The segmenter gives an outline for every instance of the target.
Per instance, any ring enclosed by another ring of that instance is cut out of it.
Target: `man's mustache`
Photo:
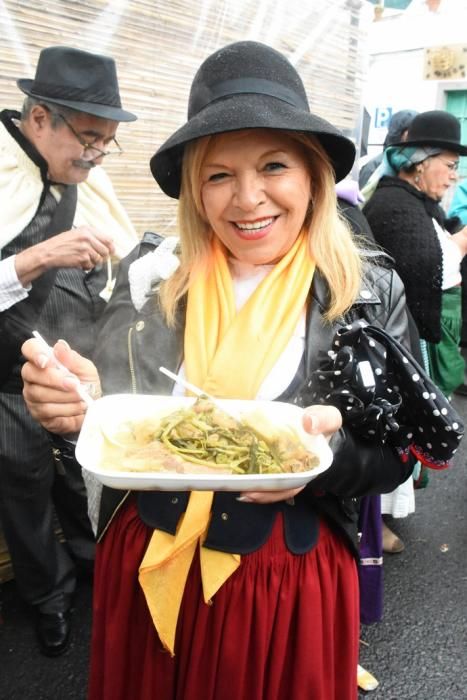
[[[92,161],[84,160],[78,159],[80,160],[74,160],[73,163],[74,166],[83,169],[89,170],[95,167],[96,167],[96,163]]]

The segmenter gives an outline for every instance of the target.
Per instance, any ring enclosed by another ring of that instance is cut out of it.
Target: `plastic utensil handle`
[[[52,359],[56,368],[65,371],[68,375],[77,379],[78,383],[75,388],[81,399],[85,401],[89,405],[93,404],[94,400],[92,398],[80,383],[78,377],[75,375],[56,358],[53,348],[49,345],[37,330],[32,332],[32,334],[41,344],[43,352],[51,359]]]
[[[195,395],[200,396],[205,396],[209,398],[213,398],[204,392],[199,388],[187,381],[181,378],[163,366],[159,367],[159,371],[164,374],[170,378],[175,382],[183,386],[190,391],[192,391]]]

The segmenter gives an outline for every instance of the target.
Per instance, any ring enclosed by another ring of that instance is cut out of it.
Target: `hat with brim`
[[[152,174],[163,191],[171,197],[178,198],[180,193],[182,161],[185,147],[190,142],[206,136],[248,129],[266,129],[299,132],[314,136],[320,143],[327,154],[334,169],[336,182],[343,179],[351,169],[355,158],[355,145],[329,122],[311,113],[303,84],[295,68],[281,53],[261,43],[250,41],[243,41],[229,45],[211,55],[202,65],[194,78],[189,98],[188,121],[171,136],[158,150],[150,162]]]
[[[391,145],[400,147],[411,146],[430,146],[440,148],[457,153],[463,156],[467,155],[467,145],[461,144],[461,126],[459,120],[453,115],[445,111],[439,110],[432,110],[421,113],[414,117],[409,126],[406,141],[393,144]]]
[[[115,63],[113,58],[68,47],[58,46],[43,49],[40,54],[34,79],[17,79],[17,85],[26,95],[45,102],[59,105],[94,116],[118,122],[127,122],[136,120],[137,116],[123,109],[121,104]]]

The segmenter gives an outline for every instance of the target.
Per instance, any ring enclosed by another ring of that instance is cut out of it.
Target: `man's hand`
[[[90,270],[115,252],[112,237],[108,234],[102,233],[91,227],[81,226],[56,235],[40,243],[30,247],[18,253],[15,259],[15,265],[17,276],[23,287],[27,287],[32,281],[49,269],[56,268],[81,268],[85,270]]]
[[[56,358],[64,368],[54,367],[54,359],[45,355],[39,340],[31,339],[22,344],[22,352],[27,360],[22,369],[22,376],[24,383],[23,395],[31,415],[49,431],[60,434],[75,433],[80,430],[87,406],[80,398],[76,388],[78,383],[92,383],[99,387],[99,377],[94,364],[71,349],[65,341],[61,340],[56,343],[53,349]]]
[[[329,440],[335,432],[341,428],[342,424],[342,417],[340,411],[333,406],[314,405],[309,407],[304,410],[303,419],[303,426],[305,431],[313,435],[321,433]],[[291,499],[306,487],[304,486],[298,488],[285,490],[275,491],[246,492],[242,493],[239,500],[249,503],[271,503]]]

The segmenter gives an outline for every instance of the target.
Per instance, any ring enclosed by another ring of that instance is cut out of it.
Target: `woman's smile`
[[[265,236],[269,233],[272,226],[278,217],[269,217],[251,221],[241,221],[233,222],[233,224],[236,228],[240,237],[246,240],[257,240]]]

